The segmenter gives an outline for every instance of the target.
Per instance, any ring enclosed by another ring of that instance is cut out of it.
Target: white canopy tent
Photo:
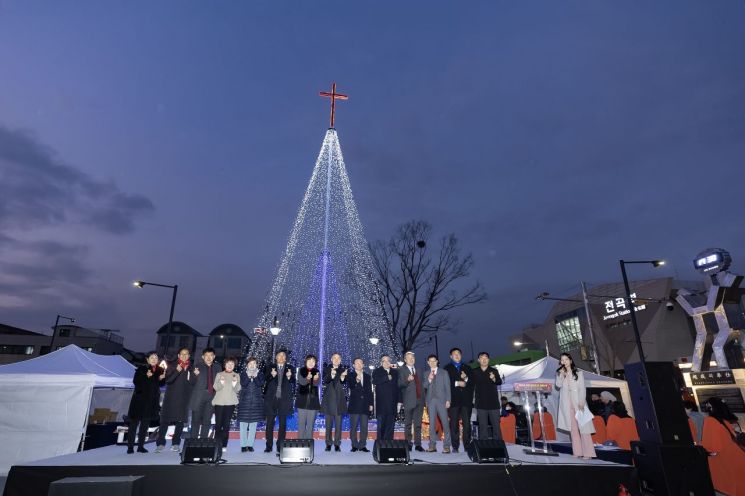
[[[499,365],[498,369],[503,379],[501,389],[502,393],[514,392],[514,383],[547,383],[554,384],[556,372],[559,366],[559,360],[549,356],[523,366]],[[621,399],[630,413],[633,417],[633,407],[628,387],[626,381],[600,375],[587,371],[583,371],[584,375],[586,388],[617,389],[621,391]],[[557,419],[558,401],[558,392],[554,387],[551,393],[545,401],[544,405],[553,416]],[[531,410],[534,396],[531,393]],[[523,403],[521,395],[519,403]]]
[[[106,390],[119,389],[118,403],[122,404],[121,396],[131,396],[132,380],[135,368],[120,356],[116,355],[107,356],[90,353],[74,345],[70,345],[47,355],[0,367],[0,461],[0,474],[6,473],[13,464],[76,452],[85,431],[94,396],[94,389]]]

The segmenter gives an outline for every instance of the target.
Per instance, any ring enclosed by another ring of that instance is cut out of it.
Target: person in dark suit
[[[319,385],[321,381],[321,376],[320,372],[316,367],[317,358],[314,355],[310,354],[305,357],[305,365],[297,373],[297,382],[296,405],[298,416],[298,439],[313,439],[314,427],[317,414],[321,407],[319,396]]]
[[[374,370],[372,377],[372,381],[375,388],[375,413],[377,417],[377,439],[384,440],[393,440],[395,420],[399,395],[398,380],[398,372],[391,363],[391,357],[385,354],[381,358],[381,366]]]
[[[194,366],[190,359],[190,352],[188,348],[180,348],[176,361],[167,364],[165,379],[166,388],[162,405],[158,438],[156,444],[156,453],[161,452],[165,446],[168,426],[175,423],[175,429],[172,441],[172,451],[178,451],[185,422],[188,420],[188,409],[195,380]]]
[[[133,454],[134,441],[137,434],[137,427],[139,422],[138,453],[148,453],[144,447],[150,420],[158,417],[161,382],[165,380],[165,370],[158,365],[159,358],[156,351],[147,352],[147,364],[136,369],[133,380],[134,390],[130,403],[128,413],[129,424],[127,454]]]
[[[279,419],[279,425],[277,443],[277,452],[285,438],[287,417],[293,413],[293,385],[295,381],[294,371],[286,362],[287,356],[285,350],[279,350],[275,356],[276,362],[267,365],[265,369],[266,387],[264,399],[264,410],[266,417],[266,446],[264,452],[271,452],[273,445],[274,420]]]
[[[331,364],[324,368],[323,381],[324,386],[321,407],[321,411],[325,417],[325,424],[326,432],[325,438],[326,446],[325,450],[330,451],[333,443],[335,451],[339,453],[342,434],[342,418],[346,411],[347,402],[346,397],[345,383],[348,373],[347,368],[341,365],[341,355],[338,353],[333,353],[331,357]],[[334,434],[332,439],[332,426],[334,429]]]
[[[373,401],[374,401],[371,376],[364,372],[364,361],[360,358],[355,358],[353,362],[353,368],[347,376],[346,381],[349,391],[349,396],[348,411],[350,418],[350,437],[352,446],[351,452],[361,451],[366,452],[370,451],[366,448],[366,442],[368,434],[368,420],[373,410]]]
[[[192,415],[190,433],[190,438],[207,438],[211,424],[212,415],[214,414],[214,408],[212,401],[215,395],[214,385],[217,374],[223,371],[220,364],[215,362],[215,349],[208,347],[203,350],[202,355],[203,363],[197,364],[194,368],[195,382],[190,404],[191,413]]]
[[[416,370],[415,363],[415,356],[413,351],[407,351],[404,356],[405,363],[399,371],[398,382],[401,394],[404,411],[405,437],[410,449],[414,448],[418,451],[424,451],[422,444],[422,431],[423,413],[425,402],[425,397],[423,385],[423,380],[420,375]],[[412,426],[413,428],[413,444],[412,441]]]
[[[445,371],[439,367],[437,356],[433,354],[427,357],[428,369],[425,369],[425,377],[422,385],[424,389],[427,409],[429,417],[429,445],[428,452],[436,452],[436,443],[438,436],[436,430],[437,419],[439,419],[442,426],[444,435],[442,452],[446,454],[451,452],[451,435],[448,425],[447,411],[450,406],[451,391],[449,383],[449,377]]]
[[[472,371],[472,378],[474,386],[475,398],[475,405],[477,412],[479,439],[486,439],[490,438],[501,439],[500,412],[500,404],[497,386],[502,384],[501,378],[498,371],[489,366],[489,354],[485,352],[481,352],[478,356],[479,367]],[[489,433],[489,424],[491,424],[491,436]]]
[[[443,369],[448,373],[451,391],[451,402],[448,411],[450,433],[451,431],[452,450],[455,454],[459,451],[460,441],[460,426],[462,422],[463,444],[465,449],[471,443],[471,415],[473,404],[473,387],[471,379],[472,369],[462,362],[462,351],[457,347],[450,350],[451,361]]]

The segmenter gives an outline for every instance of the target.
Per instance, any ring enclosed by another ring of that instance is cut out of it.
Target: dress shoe
[[[442,452],[443,454],[447,454],[451,453],[451,449],[449,448],[443,448]]]
[[[437,449],[435,447],[431,447],[427,449],[426,452],[431,453],[437,452]]]
[[[423,452],[425,451],[423,447],[421,446],[417,446],[416,445],[415,450],[419,452]]]
[[[266,447],[264,450],[265,453],[271,453],[272,451],[272,447],[268,446],[270,447]]]
[[[248,447],[241,447],[241,452],[248,452]]]
[[[457,448],[453,447],[452,450],[453,453],[459,453],[459,448]]]
[[[328,452],[332,451],[331,450],[331,446],[329,445],[328,445],[325,447],[325,451]]]
[[[370,452],[368,451],[370,450],[365,447],[361,448],[360,447],[359,451],[364,452]]]
[[[127,450],[127,454],[132,454],[134,453],[134,449],[132,448],[128,448]]]
[[[340,446],[339,445],[335,445],[334,448],[335,452],[340,452],[341,450]]]
[[[359,450],[355,447],[352,447],[351,450],[351,452],[356,452]]]
[[[250,452],[254,452],[254,448],[249,446],[248,448],[247,446],[247,450]]]
[[[147,453],[149,452],[146,448],[142,447],[138,447],[137,450],[138,453]]]

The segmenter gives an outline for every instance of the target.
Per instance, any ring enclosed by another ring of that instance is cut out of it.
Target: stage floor
[[[170,451],[170,443],[162,453],[154,453],[155,443],[150,443],[145,446],[151,452],[144,454],[138,453],[126,454],[126,446],[109,446],[92,450],[25,463],[22,465],[43,466],[79,466],[102,465],[118,466],[127,465],[180,465],[180,453]],[[343,440],[341,446],[342,452],[324,452],[325,443],[316,439],[314,449],[314,464],[323,465],[371,465],[375,464],[371,453],[359,452],[351,453],[351,441]],[[507,444],[511,464],[529,463],[534,464],[569,465],[616,465],[602,460],[584,460],[575,458],[567,454],[559,454],[558,458],[536,455],[528,455],[523,452],[524,446]],[[256,451],[243,453],[237,440],[231,440],[223,457],[230,464],[273,464],[280,465],[276,452],[264,453],[265,442],[261,441],[254,446]],[[445,454],[440,452],[432,453],[411,451],[411,457],[415,463],[440,464],[472,464],[465,452]],[[368,449],[372,450],[373,442],[368,442]],[[441,450],[440,442],[437,450]]]
[[[264,443],[258,442],[253,453],[241,453],[238,440],[231,440],[225,457],[229,463],[221,465],[180,465],[179,453],[169,450],[156,454],[152,443],[146,446],[152,451],[146,454],[126,454],[126,446],[113,446],[16,465],[11,468],[5,487],[4,496],[46,496],[51,482],[68,477],[94,477],[140,475],[145,477],[145,494],[196,494],[245,495],[247,491],[262,493],[272,492],[356,496],[394,492],[405,494],[442,494],[455,490],[469,494],[536,496],[567,489],[574,496],[616,496],[620,483],[635,493],[636,475],[634,467],[597,460],[581,460],[568,455],[553,457],[525,454],[521,445],[508,445],[510,464],[476,464],[470,461],[465,453],[452,454],[411,452],[412,465],[380,465],[375,463],[371,453],[350,453],[350,441],[342,441],[342,452],[325,452],[323,441],[315,441],[315,461],[309,465],[281,465],[275,453],[263,453]]]

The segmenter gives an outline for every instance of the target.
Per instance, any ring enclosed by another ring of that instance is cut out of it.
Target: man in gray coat
[[[450,405],[451,396],[450,383],[448,374],[445,370],[438,367],[438,360],[436,355],[429,355],[427,361],[429,368],[424,375],[423,387],[425,391],[425,396],[429,419],[429,439],[430,439],[428,452],[436,452],[436,441],[438,437],[436,431],[437,418],[439,417],[444,433],[443,453],[450,453],[451,443],[451,435],[448,420],[448,409]]]
[[[420,376],[415,367],[415,356],[413,351],[407,351],[404,356],[405,365],[399,369],[398,380],[398,385],[401,390],[401,394],[404,411],[405,423],[405,437],[410,449],[415,446],[416,451],[425,451],[421,445],[421,436],[424,401],[423,379]],[[412,445],[412,426],[414,431],[414,445]]]

